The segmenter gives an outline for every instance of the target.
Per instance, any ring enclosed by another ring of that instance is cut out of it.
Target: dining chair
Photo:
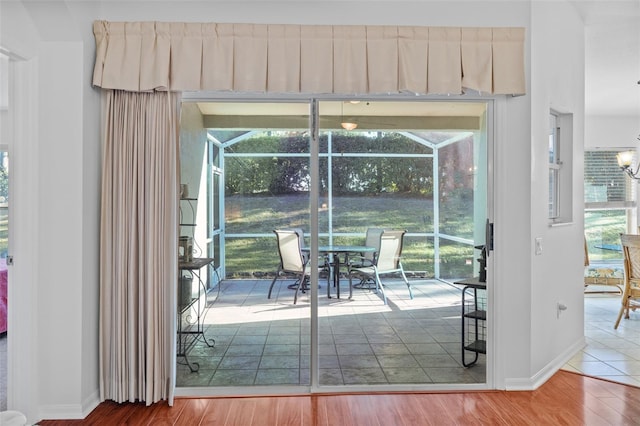
[[[303,250],[306,246],[305,240],[304,237],[304,230],[301,228],[298,227],[294,228],[289,228],[287,229],[295,231],[298,235],[300,239],[300,249]],[[308,252],[302,251],[303,260],[306,262],[304,263],[308,262]]]
[[[401,261],[401,257],[403,245],[403,240],[406,230],[383,230],[379,234],[377,247],[379,248],[377,254],[373,259],[372,264],[360,266],[356,265],[350,265],[348,273],[349,277],[350,299],[353,294],[353,277],[357,276],[363,279],[371,279],[375,281],[375,290],[381,292],[385,306],[387,303],[387,298],[382,284],[380,278],[381,275],[393,274],[400,273],[409,291],[410,298],[413,299],[412,289],[403,269]]]
[[[304,237],[301,229],[296,228],[292,229],[279,229],[274,231],[277,241],[277,245],[280,261],[276,274],[269,288],[268,295],[268,299],[270,299],[274,285],[280,276],[288,274],[293,274],[296,278],[294,285],[295,292],[294,295],[294,304],[296,304],[299,291],[305,293],[305,285],[310,277],[310,271],[308,263],[308,258],[302,251],[304,244]],[[326,264],[318,268],[320,272],[326,268]]]
[[[365,236],[365,246],[371,247],[375,247],[375,251],[371,252],[365,252],[361,254],[362,266],[372,266],[375,262],[376,257],[377,257],[380,250],[380,238],[385,229],[381,228],[367,228]]]
[[[640,235],[634,234],[621,234],[621,242],[623,250],[624,262],[624,288],[621,301],[621,307],[614,328],[616,330],[624,313],[625,319],[629,319],[629,310],[634,311],[640,307]]]
[[[349,260],[350,264],[349,267],[354,268],[360,268],[369,266],[373,266],[380,250],[380,237],[384,229],[382,228],[370,228],[372,227],[366,229],[364,245],[368,247],[375,247],[374,251],[360,253],[356,256],[350,256]],[[365,287],[370,288],[368,284],[375,285],[374,279],[362,275],[360,282],[356,284],[356,288],[361,288]]]

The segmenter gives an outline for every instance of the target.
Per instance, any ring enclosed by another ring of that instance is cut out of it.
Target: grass
[[[226,237],[226,264],[227,277],[267,276],[274,274],[278,264],[276,241],[272,231],[277,228],[300,227],[309,232],[309,198],[307,194],[292,194],[280,196],[229,196],[225,197],[227,234],[266,234],[259,237]],[[327,234],[330,218],[335,237],[333,242],[337,244],[363,244],[366,227],[378,227],[404,229],[411,233],[433,233],[433,200],[422,197],[408,197],[394,194],[364,197],[334,197],[331,209],[325,198],[320,200],[319,224],[321,236],[320,245],[330,242],[321,234]],[[406,271],[420,276],[433,277],[435,268],[433,238],[424,236],[407,236],[404,241],[403,254],[403,265]],[[474,251],[471,246],[443,240],[440,247],[440,276],[453,278],[469,276],[473,273]],[[471,239],[473,217],[463,212],[472,211],[472,206],[459,205],[455,209],[450,202],[442,208],[442,221],[440,225],[455,235]]]

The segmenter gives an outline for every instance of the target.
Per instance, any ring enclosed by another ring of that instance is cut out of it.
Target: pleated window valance
[[[98,87],[131,91],[165,90],[178,91],[231,91],[242,92],[372,94],[408,92],[422,94],[460,94],[465,88],[489,94],[525,94],[524,49],[524,28],[482,28],[383,26],[324,26],[245,24],[143,22],[117,22],[95,21],[96,56],[93,84]]]

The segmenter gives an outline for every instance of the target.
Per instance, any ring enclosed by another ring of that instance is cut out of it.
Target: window
[[[563,114],[552,110],[549,115],[548,149],[549,167],[549,187],[548,216],[552,224],[559,223],[566,223],[572,221],[572,157],[573,145],[572,114]]]
[[[619,244],[619,233],[635,233],[636,225],[636,198],[633,184],[630,178],[619,169],[616,158],[617,150],[591,150],[585,151],[584,184],[585,216],[585,232],[590,262],[595,263],[602,261],[622,260],[622,253],[614,250],[607,250],[606,247]]]

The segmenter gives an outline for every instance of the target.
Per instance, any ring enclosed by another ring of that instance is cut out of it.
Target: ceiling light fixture
[[[357,123],[353,122],[351,118],[347,120],[344,116],[344,102],[342,102],[341,105],[341,124],[342,128],[348,131],[351,131],[357,128]]]
[[[357,124],[352,122],[342,122],[341,125],[345,130],[350,131],[351,131],[357,128]]]

